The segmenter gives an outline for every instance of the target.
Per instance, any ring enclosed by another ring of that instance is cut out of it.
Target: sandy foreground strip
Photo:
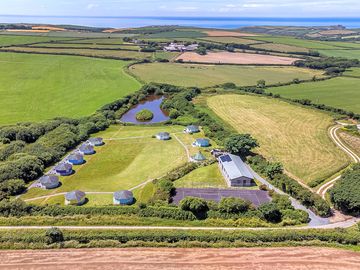
[[[256,34],[246,33],[237,32],[231,31],[227,31],[213,30],[211,31],[204,31],[204,33],[211,37],[215,37],[213,36],[220,37],[236,37],[253,36],[257,36]]]
[[[82,270],[97,269],[105,270],[112,269],[194,269],[198,270],[207,269],[243,269],[280,270],[284,269],[301,270],[305,269],[320,270],[358,270],[360,266],[360,253],[350,251],[334,249],[302,247],[298,248],[260,248],[218,249],[195,249],[147,248],[109,249],[74,249],[52,250],[34,250],[0,251],[0,269],[23,269],[27,270],[72,269]]]
[[[182,59],[184,63],[185,62],[207,63],[230,64],[252,64],[275,65],[291,65],[296,61],[301,59],[295,58],[285,57],[269,55],[253,54],[249,53],[242,53],[220,52],[210,52],[205,55],[200,55],[194,52],[186,52],[178,56],[176,60]]]

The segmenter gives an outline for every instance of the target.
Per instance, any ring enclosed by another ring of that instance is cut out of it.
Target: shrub
[[[258,209],[262,214],[265,220],[266,220],[270,222],[276,223],[281,221],[282,215],[279,209],[275,203],[268,203],[266,204],[260,205]]]
[[[238,214],[236,213],[245,212],[250,209],[251,203],[252,202],[246,201],[245,200],[238,198],[234,198],[231,197],[227,198],[222,198],[220,202],[218,207],[220,212]]]
[[[193,197],[187,197],[181,200],[179,205],[180,209],[187,211],[190,211],[196,214],[202,213],[208,211],[208,207],[207,203],[204,199]]]
[[[257,142],[254,138],[252,138],[250,134],[233,134],[235,135],[231,135],[225,140],[224,145],[226,150],[234,154],[238,154],[244,156],[245,156],[249,155],[252,149],[259,146]]]
[[[48,229],[45,234],[47,241],[48,244],[58,243],[59,242],[63,242],[64,240],[63,234],[61,230],[59,228],[53,227],[49,229]]]
[[[154,116],[153,113],[149,110],[145,109],[140,111],[136,114],[136,119],[139,121],[148,121],[152,120]]]

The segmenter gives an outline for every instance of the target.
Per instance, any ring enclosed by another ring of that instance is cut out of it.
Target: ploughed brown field
[[[300,247],[298,248],[247,248],[225,249],[194,249],[172,248],[137,248],[115,249],[73,249],[51,250],[34,250],[0,251],[0,269],[12,270],[17,269],[33,270],[66,269],[88,270],[95,269],[107,270],[112,269],[120,269],[124,270],[131,269],[194,269],[198,270],[207,269],[243,269],[280,270],[284,269],[301,270],[309,269],[324,270],[352,270],[359,269],[360,253],[344,250],[321,248]]]
[[[230,31],[213,30],[209,31],[205,31],[203,32],[209,36],[226,37],[236,37],[253,36],[257,36],[256,34],[246,33],[236,32]]]
[[[182,59],[184,63],[185,62],[205,63],[234,64],[252,64],[275,65],[291,65],[296,61],[301,59],[296,58],[277,56],[246,53],[217,52],[210,52],[205,55],[200,55],[194,52],[186,52],[178,56],[176,60]]]

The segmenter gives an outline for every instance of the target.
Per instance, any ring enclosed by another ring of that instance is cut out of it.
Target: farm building
[[[184,131],[187,133],[191,134],[200,132],[200,130],[198,126],[194,125],[189,125],[189,127],[188,125]]]
[[[82,154],[80,153],[76,153],[69,155],[68,160],[71,164],[75,165],[79,165],[84,163],[84,158]]]
[[[73,171],[72,166],[70,163],[62,163],[60,164],[55,167],[55,171],[60,175],[62,176],[66,176],[71,175]]]
[[[206,147],[210,146],[210,142],[209,139],[201,138],[200,139],[196,139],[194,143],[193,142],[193,146],[202,147]]]
[[[56,188],[60,185],[59,178],[58,176],[54,175],[44,175],[46,176],[42,176],[39,180],[39,187],[43,189],[52,189]]]
[[[122,191],[115,192],[113,196],[113,204],[116,205],[129,205],[133,203],[134,201],[133,193],[130,191],[126,190],[122,190]]]
[[[191,161],[196,162],[200,162],[206,160],[206,157],[200,152],[197,153],[197,154],[191,157]]]
[[[81,205],[85,203],[86,197],[85,198],[86,194],[84,192],[77,190],[73,191],[72,191],[65,194],[65,205]]]
[[[169,140],[171,138],[169,133],[167,132],[161,132],[157,134],[156,137],[157,139],[162,140]]]
[[[102,146],[104,143],[102,138],[98,137],[94,138],[90,138],[88,141],[90,145],[95,146]]]
[[[82,152],[85,155],[91,155],[95,153],[94,147],[92,145],[88,144],[82,144],[79,149],[81,153]]]
[[[254,184],[254,180],[253,176],[246,165],[239,156],[234,155],[230,154],[226,154],[219,157],[218,160],[220,169],[227,182],[229,186],[236,187],[251,186]]]
[[[198,44],[193,44],[187,45],[175,43],[170,43],[170,44],[164,47],[164,51],[173,52],[178,52],[193,51],[197,50],[199,46]]]

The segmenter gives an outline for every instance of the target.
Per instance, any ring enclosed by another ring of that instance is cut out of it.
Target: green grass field
[[[139,60],[148,58],[148,59],[152,57],[152,53],[147,53],[135,51],[105,50],[78,49],[71,49],[51,48],[47,48],[25,47],[18,47],[14,46],[10,47],[4,48],[4,50],[10,50],[14,52],[24,52],[54,54],[78,55],[84,56],[95,57],[111,58],[126,59],[132,59]]]
[[[188,31],[182,30],[177,30],[175,31],[170,31],[157,33],[141,36],[139,37],[140,39],[145,38],[188,38],[195,38],[204,37],[208,36],[206,34],[199,31],[195,31],[187,30]]]
[[[262,67],[250,66],[218,65],[205,65],[187,64],[165,63],[151,63],[149,64],[143,64],[135,65],[130,67],[130,72],[141,79],[146,82],[152,82],[165,83],[183,86],[194,86],[203,87],[232,82],[240,86],[256,85],[257,81],[263,79],[269,84],[274,84],[280,82],[287,82],[291,81],[295,78],[304,79],[310,79],[314,76],[321,77],[323,72],[314,70],[291,67]]]
[[[42,190],[38,188],[32,189],[21,197],[24,199],[70,191],[77,189],[87,192],[112,192],[124,189],[131,189],[148,180],[160,177],[164,175],[169,171],[181,165],[187,161],[186,153],[182,145],[174,138],[168,141],[160,141],[151,137],[161,131],[176,132],[182,132],[183,127],[179,126],[158,127],[136,126],[123,126],[118,125],[109,127],[106,131],[95,134],[105,139],[105,145],[96,148],[96,154],[91,156],[86,156],[86,163],[80,166],[74,166],[75,173],[67,177],[61,177],[61,181],[62,185],[58,188],[53,190]]]
[[[252,45],[252,47],[260,49],[268,50],[272,50],[280,52],[288,53],[301,52],[305,52],[303,53],[309,52],[309,49],[302,47],[295,46],[282,44],[266,43],[264,44],[258,44]]]
[[[318,104],[323,104],[338,108],[340,108],[358,113],[360,113],[360,93],[359,89],[360,79],[354,78],[341,77],[319,82],[308,83],[272,88],[267,89],[267,92],[271,92],[275,94],[279,94],[284,97],[295,99],[309,99]]]
[[[179,179],[174,182],[176,188],[227,188],[227,185],[219,169],[217,164],[213,164],[205,167],[201,167],[193,171],[187,175]]]
[[[95,44],[100,44],[117,45],[122,44],[124,43],[122,38],[89,38],[87,39],[80,39],[76,41],[66,41],[64,42],[73,43],[78,43]]]
[[[24,44],[28,44],[40,42],[46,42],[60,40],[66,40],[66,38],[47,37],[35,36],[26,36],[6,35],[0,35],[0,46],[6,46]]]
[[[248,133],[258,140],[260,148],[255,150],[266,157],[268,160],[281,162],[287,171],[303,182],[308,183],[312,180],[326,178],[335,173],[346,165],[349,161],[347,156],[339,149],[335,145],[328,136],[328,129],[333,123],[332,118],[327,114],[310,109],[294,105],[275,99],[255,96],[243,95],[218,95],[207,98],[207,104],[212,110],[226,122],[230,124],[240,133]]]
[[[345,76],[349,76],[358,77],[360,78],[360,68],[351,68],[349,69],[345,72],[344,73]]]
[[[0,124],[11,124],[24,121],[39,121],[61,116],[76,117],[89,115],[102,106],[135,91],[140,88],[140,84],[124,72],[123,68],[127,63],[122,61],[108,60],[69,56],[57,56],[26,54],[0,53]]]
[[[117,49],[122,50],[120,49],[127,50],[131,50],[138,51],[141,47],[137,46],[122,44],[116,45],[118,44],[109,44],[105,45],[101,44],[83,43],[76,43],[73,41],[74,43],[57,43],[53,42],[49,43],[38,43],[30,46],[33,47],[39,47],[60,48],[75,48],[96,49]]]
[[[342,57],[350,59],[359,59],[360,61],[360,49],[349,50],[349,49],[344,50],[340,50],[336,49],[337,50],[319,50],[320,53],[325,56],[332,57]]]
[[[259,43],[259,41],[252,40],[243,38],[235,37],[205,37],[203,38],[199,38],[199,40],[204,41],[206,41],[218,43],[228,43],[241,44],[245,44],[247,45]]]

